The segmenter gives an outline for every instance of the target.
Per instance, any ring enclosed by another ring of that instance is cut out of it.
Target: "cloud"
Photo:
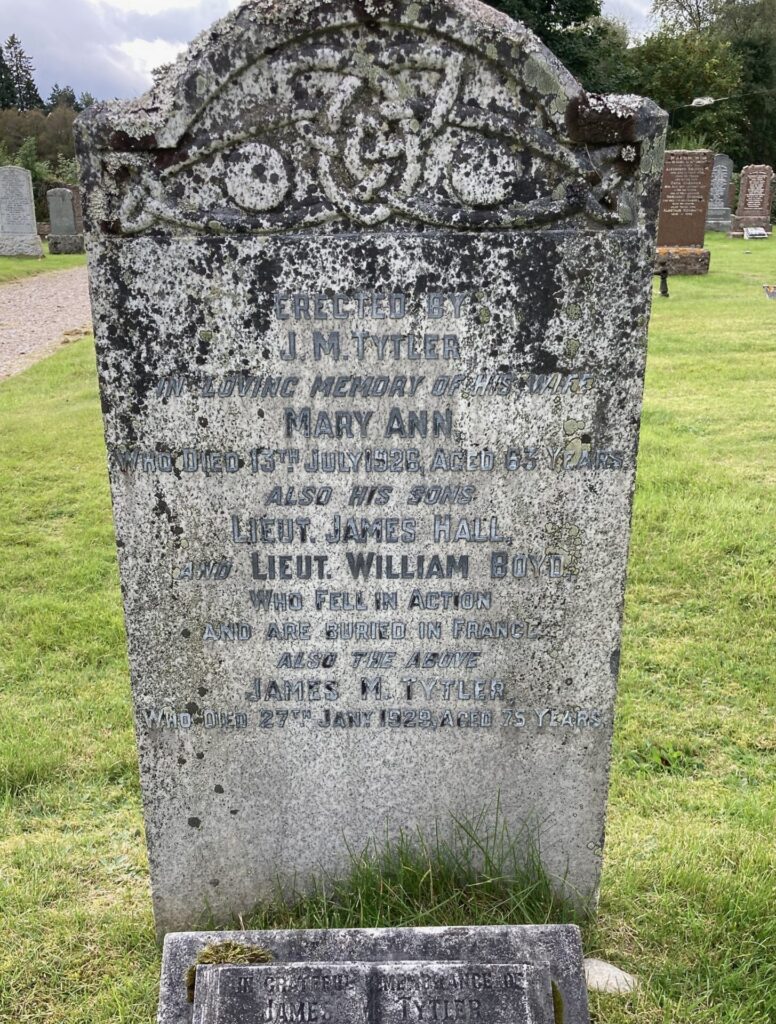
[[[94,7],[109,7],[120,11],[150,15],[163,11],[174,9],[189,9],[193,7],[192,0],[88,0]]]
[[[72,85],[76,92],[89,91],[99,99],[130,98],[145,92],[151,85],[150,68],[167,61],[198,34],[238,5],[239,0],[55,0],[0,0],[0,20],[6,37],[12,32],[19,36],[36,69],[35,78],[44,100],[55,83]]]
[[[183,46],[241,2],[237,0],[0,0],[0,23],[6,36],[12,32],[19,36],[36,69],[36,81],[45,99],[54,83],[72,85],[76,92],[89,91],[99,99],[128,98],[144,93],[151,85],[150,70],[160,64],[169,62]],[[625,19],[635,32],[643,32],[648,28],[649,0],[604,0],[604,12]]]
[[[624,21],[637,33],[642,33],[650,28],[650,17],[651,3],[643,0],[604,0],[602,6],[604,15],[618,18]]]
[[[161,65],[172,62],[186,46],[185,42],[171,42],[159,38],[152,40],[137,38],[122,43],[116,48],[130,60],[135,73],[149,81],[153,69]]]

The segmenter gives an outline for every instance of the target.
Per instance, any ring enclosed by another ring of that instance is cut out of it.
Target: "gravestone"
[[[729,231],[731,224],[732,208],[729,201],[733,169],[733,162],[730,157],[723,154],[715,154],[711,178],[708,207],[705,226],[707,231]]]
[[[402,995],[421,988],[432,996],[457,989],[460,995],[481,1000],[479,1020],[495,1024],[506,1016],[515,1024],[526,1019],[519,1014],[528,1006],[532,1024],[590,1024],[580,932],[574,925],[502,926],[170,933],[165,937],[157,1024],[212,1024],[216,1021],[238,1022],[243,1014],[253,1014],[253,1020],[272,1020],[276,1014],[264,1003],[267,989],[318,993],[324,1005],[309,1008],[322,1020],[351,1019],[359,1012],[352,1002],[367,995],[374,1014],[380,1010],[380,991]],[[227,954],[223,966],[197,966],[202,957],[220,956],[223,949]],[[269,964],[256,968],[244,964],[253,951]],[[406,1020],[418,1020],[418,1007],[409,1005]],[[243,966],[229,966],[229,956],[243,957]],[[504,1000],[506,981],[517,1000]],[[392,1020],[390,1004],[378,1015]],[[194,971],[196,980],[192,992],[189,980]],[[458,1009],[468,1017],[469,1004]],[[262,1009],[270,1010],[269,1016],[257,1016]],[[426,1019],[433,1021],[433,1003]]]
[[[674,150],[666,152],[662,178],[657,241],[658,247],[679,246],[702,247],[714,160],[714,153],[709,150]]]
[[[769,165],[748,165],[741,171],[738,206],[736,212],[731,219],[731,234],[739,236],[743,235],[744,228],[764,228],[770,235],[771,229],[770,217],[771,213],[773,172]]]
[[[556,1024],[549,970],[547,964],[477,964],[454,962],[400,962],[332,964],[321,963],[251,966],[206,966],[198,968],[193,1019],[198,1024],[250,1024],[301,1020],[313,1024],[330,1021],[340,1024],[400,1024],[429,1021],[486,1022],[490,1024]]]
[[[714,156],[711,150],[675,150],[666,152],[662,176],[657,238],[656,274],[665,263],[671,274],[707,274],[709,267],[709,251],[703,249],[704,236]]]
[[[84,251],[84,244],[83,235],[78,233],[75,213],[73,193],[71,189],[65,187],[48,190],[47,197],[50,221],[49,250],[51,254],[57,254],[80,253]]]
[[[64,185],[70,192],[72,197],[73,210],[76,230],[76,234],[83,235],[84,230],[82,205],[79,186],[75,185]]]
[[[27,169],[15,166],[2,166],[0,170],[0,256],[23,257],[42,257],[43,253],[41,242],[37,234],[31,174]]]
[[[600,870],[665,115],[648,100],[589,97],[526,28],[473,1],[269,3],[246,3],[199,40],[147,98],[88,109],[76,123],[98,360],[128,639],[155,913],[160,932],[245,912],[277,887],[348,869],[349,851],[407,829],[448,833],[452,816],[507,825],[526,854],[537,848],[557,889],[587,906],[595,901]]]

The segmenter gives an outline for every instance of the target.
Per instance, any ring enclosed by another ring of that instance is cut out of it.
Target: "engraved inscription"
[[[4,167],[2,177],[2,190],[0,194],[0,235],[35,235],[37,230],[34,211],[33,197],[29,172],[20,168]]]
[[[312,962],[250,967],[199,967],[196,977],[194,1019],[209,1024],[360,1024],[443,1024],[450,1021],[470,1024],[553,1024],[555,1018],[548,966],[523,963],[501,964],[418,962],[325,964]]]

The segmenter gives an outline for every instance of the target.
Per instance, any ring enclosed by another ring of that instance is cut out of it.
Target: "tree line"
[[[748,163],[776,163],[776,0],[652,0],[653,31],[641,38],[632,38],[625,23],[601,15],[601,0],[488,0],[489,4],[523,22],[535,32],[591,93],[633,93],[649,97],[670,113],[669,148],[708,148],[729,154],[738,167]],[[704,105],[691,105],[696,99],[712,100]]]
[[[72,127],[77,113],[96,101],[90,93],[82,92],[78,97],[71,86],[55,84],[46,102],[42,99],[34,77],[35,68],[32,59],[25,51],[19,38],[13,33],[0,48],[0,165],[13,164],[26,167],[32,174],[38,217],[46,220],[45,192],[56,185],[76,183],[77,177]]]

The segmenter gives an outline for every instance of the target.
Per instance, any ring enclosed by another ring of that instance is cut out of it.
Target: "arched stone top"
[[[197,39],[150,93],[133,102],[98,105],[78,119],[77,138],[83,179],[90,197],[86,216],[90,229],[109,235],[168,234],[263,234],[309,230],[412,229],[504,230],[577,225],[598,229],[637,226],[658,180],[664,115],[653,104],[635,97],[588,97],[562,65],[525,27],[475,0],[431,0],[419,4],[384,0],[338,0],[310,5],[309,0],[250,0]]]

